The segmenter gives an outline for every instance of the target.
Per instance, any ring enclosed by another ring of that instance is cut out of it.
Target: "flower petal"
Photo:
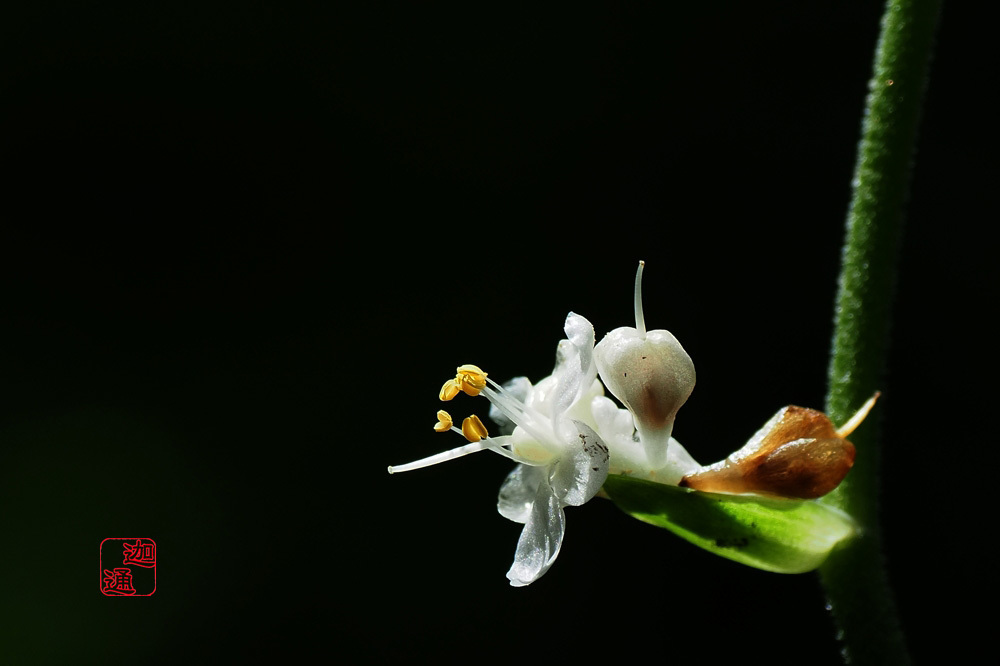
[[[593,357],[593,351],[595,338],[593,326],[586,318],[571,312],[567,317],[563,327],[568,339],[560,341],[557,350],[557,362],[553,374],[557,382],[552,400],[550,416],[554,421],[562,415],[579,399],[584,391],[589,388],[597,372]]]
[[[520,523],[526,523],[529,518],[532,506],[541,481],[546,478],[548,472],[545,467],[536,467],[520,464],[508,475],[501,487],[498,499],[498,509],[499,513],[510,520]]]
[[[612,452],[612,464],[621,467],[647,466],[643,445],[635,436],[635,429],[632,415],[628,410],[619,408],[613,401],[605,396],[601,395],[591,399],[591,412],[598,431],[602,436]]]
[[[543,477],[538,487],[529,516],[518,542],[514,561],[507,575],[511,585],[515,587],[525,586],[535,581],[547,571],[558,555],[565,531],[565,515],[561,504],[549,485],[547,480]]]
[[[668,466],[677,473],[683,476],[694,472],[702,467],[685,448],[675,439],[672,436],[669,441],[668,458]]]
[[[597,433],[587,425],[579,421],[566,421],[560,431],[567,445],[566,450],[555,465],[550,478],[553,491],[564,505],[578,506],[587,502],[599,491],[608,475],[609,463],[609,450]]]
[[[570,312],[565,320],[564,329],[568,340],[579,350],[580,372],[586,374],[593,360],[593,350],[595,343],[595,334],[593,325],[583,316]]]

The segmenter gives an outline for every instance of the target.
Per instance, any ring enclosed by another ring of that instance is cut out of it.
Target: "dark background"
[[[583,313],[602,333],[631,322],[634,264],[645,258],[646,322],[677,334],[696,363],[699,383],[674,433],[702,463],[727,456],[783,404],[822,407],[842,230],[881,7],[870,2],[714,3],[694,8],[644,4],[418,6],[372,3],[348,12],[325,3],[197,2],[158,7],[121,3],[32,3],[0,20],[4,231],[0,263],[0,649],[13,663],[77,663],[302,657],[317,660],[638,659],[838,664],[837,647],[817,577],[768,575],[709,555],[600,501],[569,510],[565,547],[552,571],[528,589],[510,589],[505,578],[520,528],[495,513],[496,492],[510,465],[487,454],[392,478],[384,469],[461,443],[431,432],[439,387],[458,363],[476,362],[497,378],[548,375],[567,311]],[[909,204],[881,419],[885,548],[904,626],[918,661],[974,653],[985,638],[965,599],[996,592],[986,497],[993,394],[986,386],[990,311],[995,310],[994,246],[982,238],[997,174],[983,138],[995,115],[958,76],[972,67],[970,20],[948,8],[942,18]],[[106,598],[98,592],[98,547],[103,538],[149,536],[158,543],[158,589],[151,599]]]

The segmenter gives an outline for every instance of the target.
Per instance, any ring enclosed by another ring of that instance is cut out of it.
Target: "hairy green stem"
[[[926,77],[941,0],[887,0],[865,112],[850,205],[835,314],[835,330],[829,374],[827,411],[834,423],[842,423],[881,386],[888,343],[892,293],[909,176]],[[904,664],[910,662],[885,570],[877,514],[878,470],[877,406],[874,419],[851,437],[859,451],[854,468],[843,484],[825,500],[851,513],[865,529],[863,535],[832,555],[821,569],[821,579],[840,632],[846,662],[864,664]]]

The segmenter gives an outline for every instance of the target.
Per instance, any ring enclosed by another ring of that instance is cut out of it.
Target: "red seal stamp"
[[[156,543],[152,538],[105,538],[100,545],[100,582],[102,595],[110,596],[150,596],[156,591]]]

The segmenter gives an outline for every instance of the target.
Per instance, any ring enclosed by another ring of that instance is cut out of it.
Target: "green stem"
[[[910,169],[933,38],[942,0],[887,0],[865,112],[843,254],[835,316],[835,330],[829,376],[827,411],[834,423],[842,423],[882,385],[888,341],[892,291]],[[877,513],[878,471],[878,431],[876,418],[851,435],[859,453],[849,478],[826,500],[852,514],[864,527],[864,535],[832,555],[819,571],[843,642],[845,659],[858,664],[894,664],[910,662],[884,566]]]

